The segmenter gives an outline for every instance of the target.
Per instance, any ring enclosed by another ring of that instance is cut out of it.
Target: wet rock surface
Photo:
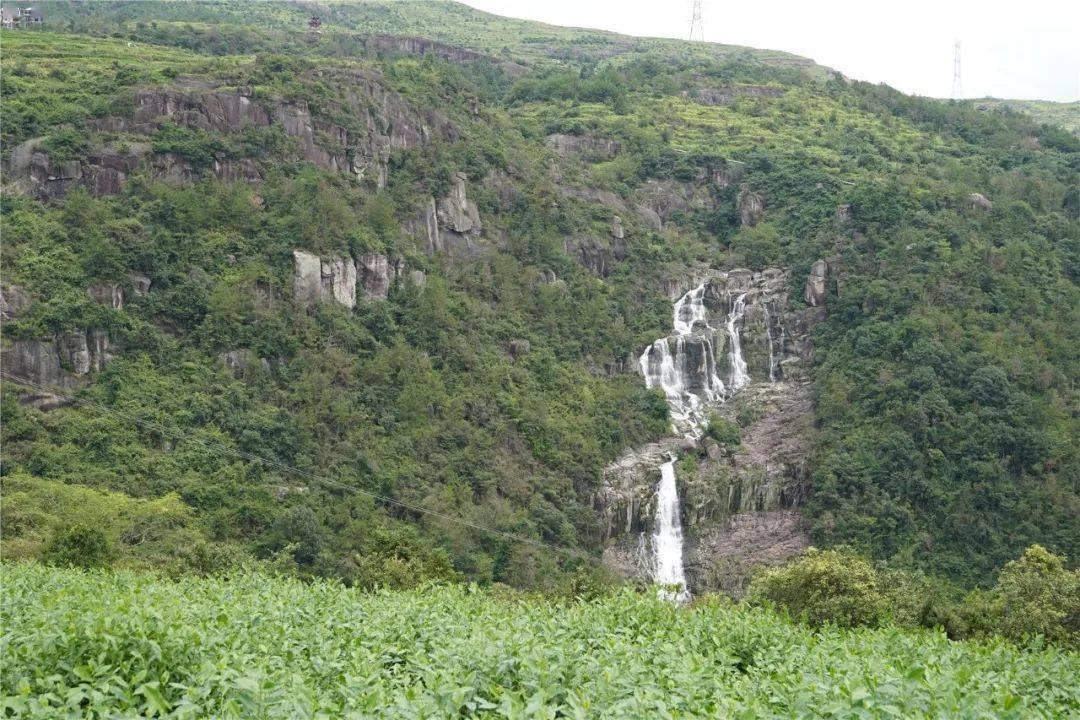
[[[661,466],[673,452],[681,459],[676,463],[684,539],[686,571],[691,589],[740,593],[754,567],[784,560],[808,543],[807,529],[797,510],[805,501],[808,490],[806,459],[813,431],[810,395],[806,369],[813,352],[808,333],[819,317],[808,317],[819,309],[792,307],[790,272],[779,269],[756,271],[735,269],[726,272],[706,271],[705,276],[672,283],[671,296],[680,297],[694,283],[700,284],[705,317],[688,321],[693,332],[683,337],[681,366],[686,390],[720,379],[726,390],[705,410],[739,428],[740,442],[723,446],[706,434],[700,440],[672,437],[628,452],[605,469],[601,488],[594,497],[608,564],[627,575],[649,579],[656,492]],[[749,382],[732,393],[731,340],[724,320],[731,317],[740,297],[743,304],[737,327]],[[696,377],[693,368],[702,368],[702,377]]]

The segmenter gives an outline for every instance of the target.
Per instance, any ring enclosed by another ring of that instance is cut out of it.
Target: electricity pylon
[[[954,47],[954,67],[952,89],[952,99],[960,99],[962,95],[961,68],[961,42],[957,40]]]
[[[704,42],[702,17],[701,0],[694,0],[692,8],[692,18],[690,27],[689,40],[698,40]]]

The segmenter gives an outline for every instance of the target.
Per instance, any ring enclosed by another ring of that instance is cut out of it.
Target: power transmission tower
[[[692,13],[692,18],[690,27],[689,40],[698,40],[704,42],[702,15],[701,0],[693,0]],[[695,33],[697,37],[695,39]]]
[[[962,95],[961,68],[961,42],[957,40],[954,47],[954,66],[952,90],[952,99],[960,99]]]

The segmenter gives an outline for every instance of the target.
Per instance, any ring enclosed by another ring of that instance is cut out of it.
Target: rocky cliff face
[[[719,380],[727,389],[706,411],[740,427],[740,443],[723,445],[707,435],[697,442],[673,437],[629,452],[607,468],[595,501],[606,546],[605,561],[627,574],[649,577],[649,542],[654,529],[655,498],[660,466],[671,453],[681,454],[678,477],[685,545],[685,564],[690,587],[696,591],[711,589],[738,594],[744,587],[754,566],[782,561],[808,544],[807,529],[796,509],[804,502],[808,491],[806,457],[812,432],[807,368],[812,354],[809,331],[824,315],[824,307],[792,308],[790,272],[778,268],[761,271],[738,270],[710,274],[702,300],[708,313],[685,342],[696,341],[700,348],[680,348],[683,353],[709,354],[698,361],[680,361],[686,387],[716,385]],[[739,336],[749,382],[732,393],[731,342],[723,325],[740,297],[743,303]],[[674,283],[671,295],[676,298],[688,289],[684,283]]]
[[[173,154],[153,152],[149,138],[166,123],[223,134],[237,134],[250,127],[265,128],[275,127],[294,140],[299,158],[329,170],[352,174],[381,188],[386,186],[390,152],[422,145],[437,137],[454,140],[458,130],[436,110],[417,111],[381,82],[380,77],[372,72],[336,70],[303,77],[305,81],[331,81],[342,93],[316,114],[305,102],[255,96],[249,87],[229,88],[191,81],[136,91],[131,115],[91,119],[87,124],[91,133],[124,133],[130,136],[146,135],[146,141],[128,139],[121,147],[103,140],[92,143],[93,149],[82,158],[55,162],[42,148],[43,138],[31,139],[14,148],[7,160],[5,172],[14,189],[44,199],[60,196],[75,186],[84,186],[94,195],[116,194],[132,174],[145,171],[152,177],[176,183],[191,183],[207,172],[222,180],[260,181],[264,175],[260,163],[275,160],[271,158],[217,156],[209,159],[204,170]],[[330,117],[347,117],[363,130],[351,132]]]
[[[404,260],[398,256],[372,252],[362,254],[355,260],[349,256],[320,257],[302,250],[293,250],[293,285],[294,299],[304,307],[323,302],[335,302],[351,310],[355,308],[358,298],[368,301],[386,299],[393,282],[399,278],[405,278],[417,285],[421,285],[427,280],[423,271],[414,269],[407,272]]]
[[[109,352],[109,338],[106,331],[96,328],[88,330],[74,329],[60,333],[51,340],[15,340],[0,352],[5,373],[29,380],[34,383],[60,389],[76,387],[79,378],[91,372],[100,371],[113,357]]]
[[[496,58],[465,48],[421,37],[385,35],[380,34],[367,37],[364,41],[366,51],[379,55],[389,54],[432,55],[451,62],[488,62],[502,69],[511,76],[516,76],[526,72],[527,68],[517,63]]]
[[[616,156],[620,149],[620,143],[614,139],[591,135],[572,135],[556,133],[546,136],[545,145],[557,155],[564,158],[574,155],[583,155],[590,161],[610,160]]]
[[[69,404],[66,399],[52,393],[47,389],[64,390],[76,388],[88,374],[102,370],[113,358],[110,349],[110,339],[107,331],[101,328],[74,328],[45,339],[26,339],[4,340],[0,352],[0,366],[5,374],[5,379],[18,385],[18,378],[43,387],[31,389],[20,396],[20,401],[47,410]],[[0,316],[5,322],[15,320],[32,306],[34,298],[21,286],[4,283],[0,285]],[[103,305],[116,309],[123,308],[123,290],[118,284],[97,284],[86,289],[89,296]]]
[[[452,175],[450,192],[445,197],[427,199],[417,208],[416,215],[405,223],[406,229],[416,240],[418,246],[429,255],[443,253],[449,256],[471,256],[480,253],[483,249],[480,244],[483,227],[477,206],[468,196],[468,179],[464,172],[456,172]]]
[[[740,98],[747,97],[775,98],[783,95],[785,89],[778,87],[754,85],[737,85],[713,88],[705,87],[697,88],[692,91],[683,91],[682,95],[702,105],[717,106],[730,105]]]
[[[757,225],[761,220],[764,214],[765,205],[763,195],[752,190],[749,186],[744,184],[740,189],[737,199],[737,210],[739,214],[741,225],[751,227]]]

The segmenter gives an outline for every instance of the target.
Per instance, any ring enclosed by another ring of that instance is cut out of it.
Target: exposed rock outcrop
[[[303,305],[310,305],[319,302],[334,301],[351,309],[355,307],[356,299],[356,268],[351,258],[334,257],[322,259],[315,255],[299,250],[294,250],[294,298]]]
[[[545,140],[545,145],[560,157],[567,157],[571,155],[582,155],[588,160],[595,161],[608,160],[614,158],[620,150],[620,143],[613,139],[592,135],[572,135],[555,133],[547,136]]]
[[[569,237],[564,240],[564,249],[567,254],[579,260],[581,264],[599,277],[607,277],[612,271],[616,263],[627,256],[627,247],[623,237],[613,235],[609,238],[587,237]]]
[[[751,189],[748,185],[744,184],[740,189],[736,202],[736,208],[739,214],[741,226],[751,227],[756,226],[761,220],[764,214],[765,205],[763,196]]]
[[[631,199],[635,213],[656,230],[662,230],[676,212],[711,211],[714,207],[713,196],[706,187],[699,183],[651,179],[646,181],[632,194]]]
[[[269,126],[272,115],[264,105],[250,97],[250,92],[243,87],[235,91],[221,90],[193,90],[180,87],[167,87],[150,89],[137,92],[134,98],[133,124],[153,124],[165,119],[180,125],[224,133],[239,131],[249,126]],[[122,129],[129,131],[135,128],[129,126]]]
[[[365,49],[369,52],[380,55],[397,53],[420,56],[429,54],[451,62],[472,62],[476,61],[489,62],[505,71],[513,77],[526,72],[527,68],[517,63],[500,59],[458,46],[448,44],[426,38],[411,36],[400,36],[380,34],[364,38]]]
[[[810,271],[805,283],[804,292],[804,299],[807,305],[811,307],[817,307],[824,306],[827,295],[827,286],[828,266],[825,260],[819,259],[812,264]]]
[[[321,261],[318,256],[299,250],[293,250],[294,278],[293,286],[295,299],[301,304],[309,305],[321,300],[323,292],[322,287]]]
[[[467,197],[467,176],[462,172],[455,172],[452,176],[451,192],[436,203],[435,222],[434,232],[438,239],[432,251],[441,251],[453,254],[461,251],[474,252],[478,250],[476,240],[480,235],[482,227],[478,210],[474,202]],[[430,217],[425,217],[424,222],[425,226],[430,227]]]
[[[622,223],[621,217],[615,215],[612,219],[611,236],[617,240],[623,240],[625,237],[625,232]]]
[[[405,225],[413,236],[419,240],[418,244],[429,256],[445,249],[443,245],[439,230],[439,223],[435,198],[430,198],[419,207],[417,216]]]
[[[7,375],[29,380],[34,383],[51,387],[64,388],[72,387],[75,383],[75,378],[63,369],[56,341],[17,340],[2,350],[2,363],[4,371]]]
[[[516,340],[511,340],[507,347],[510,356],[512,360],[517,360],[531,352],[531,344],[529,340],[525,339],[514,339]]]
[[[132,116],[97,118],[87,121],[90,131],[148,136],[146,141],[127,141],[123,147],[95,147],[84,158],[55,162],[42,149],[43,138],[30,139],[13,149],[6,173],[17,190],[45,199],[59,196],[80,184],[96,196],[117,193],[133,172],[146,171],[154,178],[177,184],[191,183],[207,172],[222,180],[258,182],[264,177],[257,158],[217,156],[197,168],[189,160],[170,153],[153,153],[149,137],[166,123],[226,134],[238,133],[249,127],[276,127],[295,140],[300,158],[324,168],[370,178],[380,189],[386,185],[390,150],[420,146],[435,137],[456,140],[458,129],[436,110],[416,111],[370,71],[337,69],[313,71],[303,76],[302,81],[333,81],[342,91],[340,101],[328,102],[317,115],[304,101],[254,97],[250,88],[224,88],[202,82],[178,80],[174,85],[136,91]],[[357,119],[362,130],[352,133],[329,116]]]
[[[384,300],[395,279],[405,276],[406,267],[402,257],[372,252],[362,254],[355,262],[350,256],[339,256],[324,258],[299,249],[293,251],[294,276],[293,281],[294,300],[307,307],[319,302],[335,302],[351,309],[355,308],[358,289],[366,300]],[[411,270],[408,276],[416,285],[423,285],[427,278],[422,270]],[[273,302],[267,291],[258,289],[259,306],[269,306]]]
[[[17,340],[12,342],[0,352],[0,361],[6,373],[38,384],[62,389],[75,387],[80,377],[101,370],[113,357],[109,352],[109,339],[106,331],[97,328],[88,330],[75,329],[58,334],[53,341],[31,340]]]
[[[345,171],[350,169],[346,154],[348,138],[345,128],[330,122],[313,118],[306,102],[279,103],[275,111],[275,118],[281,125],[286,135],[297,139],[303,158],[323,168],[339,171]]]
[[[731,104],[741,97],[759,97],[770,98],[779,97],[784,93],[784,89],[779,87],[752,85],[739,85],[714,88],[699,88],[693,91],[683,91],[682,95],[702,105],[719,106]]]
[[[462,172],[455,172],[452,176],[450,193],[439,201],[437,206],[438,218],[447,229],[460,234],[479,233],[481,225],[479,215],[475,204],[467,198],[467,176]]]
[[[145,297],[149,294],[152,283],[151,279],[147,276],[140,274],[134,274],[129,277],[135,295],[139,297]]]
[[[12,284],[0,283],[0,319],[7,320],[11,319],[19,315],[30,305],[30,298],[28,293],[20,286]]]
[[[88,294],[98,303],[114,309],[122,309],[124,302],[123,290],[119,284],[107,283],[90,285],[87,289]]]
[[[393,278],[396,274],[396,269],[392,267],[389,259],[386,255],[377,253],[365,253],[360,256],[356,262],[359,282],[366,298],[370,300],[386,298]]]
[[[980,193],[972,193],[968,195],[967,200],[968,207],[973,210],[988,212],[993,210],[993,203]]]
[[[772,510],[755,512],[736,513],[702,531],[692,544],[687,557],[687,572],[692,586],[713,589],[739,598],[744,592],[754,571],[763,566],[778,566],[809,547],[809,523],[798,510]]]

